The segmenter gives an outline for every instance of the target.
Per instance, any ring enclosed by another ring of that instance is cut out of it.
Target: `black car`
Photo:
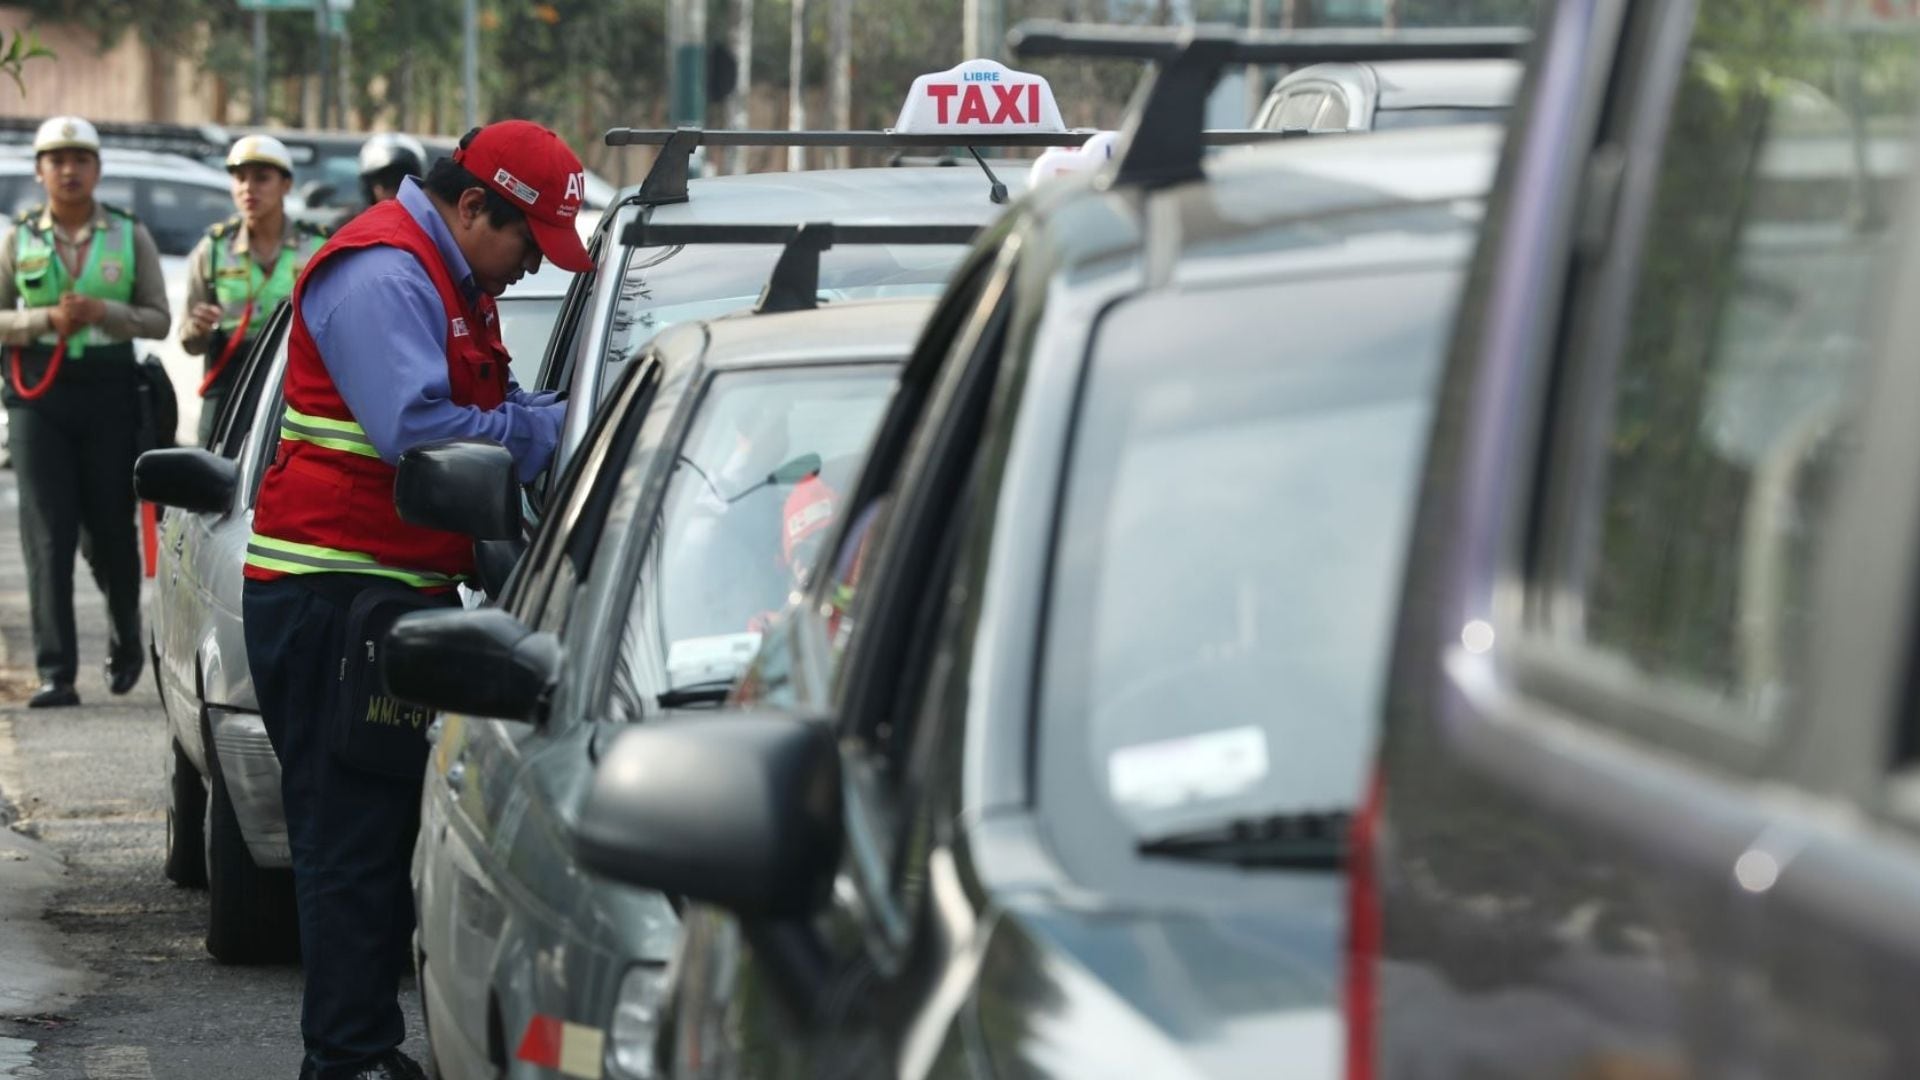
[[[1345,820],[1362,796],[1404,522],[1446,332],[1499,141],[1498,130],[1459,128],[1228,152],[1208,164],[1138,132],[1107,175],[1041,187],[995,228],[954,278],[915,351],[824,563],[761,647],[725,715],[625,731],[607,745],[575,840],[590,867],[688,900],[656,1064],[661,1076],[1331,1076],[1340,1064]],[[1173,59],[1148,116],[1193,90],[1186,54]]]

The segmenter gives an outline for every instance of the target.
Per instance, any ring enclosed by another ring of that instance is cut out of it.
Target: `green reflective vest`
[[[15,284],[26,308],[55,307],[67,291],[119,303],[130,303],[134,292],[135,256],[135,219],[130,213],[102,203],[106,227],[95,229],[80,276],[74,280],[58,255],[51,232],[41,232],[39,226],[44,210],[37,208],[24,212],[15,221]],[[112,344],[97,325],[80,330],[68,339],[67,355],[77,359],[89,344]],[[49,348],[57,344],[58,335],[50,333],[40,338],[38,343]]]
[[[243,225],[239,217],[212,227],[207,257],[213,295],[222,312],[219,329],[230,334],[237,329],[249,301],[255,306],[248,330],[249,337],[265,325],[265,315],[291,294],[300,273],[325,240],[324,233],[308,225],[285,221],[282,251],[271,273],[264,273],[248,251],[237,256],[230,249],[229,240],[237,236]]]

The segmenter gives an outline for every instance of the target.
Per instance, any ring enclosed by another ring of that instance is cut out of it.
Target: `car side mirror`
[[[513,540],[522,534],[521,502],[511,453],[498,443],[472,438],[429,443],[403,452],[398,462],[394,498],[400,518],[412,524],[467,535],[479,540]]]
[[[381,674],[390,694],[408,702],[435,709],[503,719],[534,720],[540,715],[559,676],[561,654],[558,640],[552,633],[533,631],[507,612],[495,607],[470,610],[428,610],[403,616],[390,628],[381,657]]]
[[[830,724],[779,713],[747,712],[690,720],[667,719],[622,731],[602,753],[573,836],[582,865],[611,879],[718,906],[753,920],[806,917],[826,902],[837,869],[843,837],[839,757]]]
[[[313,180],[302,186],[299,192],[302,202],[308,207],[321,207],[331,202],[336,195],[336,187],[331,183],[320,180]]]
[[[224,513],[231,509],[238,484],[238,463],[200,448],[168,448],[148,451],[140,455],[134,466],[134,488],[138,497],[148,502],[200,513]]]

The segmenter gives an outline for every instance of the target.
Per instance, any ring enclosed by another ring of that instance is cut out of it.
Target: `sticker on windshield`
[[[1230,797],[1255,786],[1268,774],[1267,744],[1263,728],[1246,726],[1123,747],[1108,755],[1109,792],[1117,804],[1146,809],[1166,809],[1189,803]]]

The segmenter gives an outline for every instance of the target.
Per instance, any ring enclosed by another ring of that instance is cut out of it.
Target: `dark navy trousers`
[[[348,611],[354,596],[377,579],[349,574],[324,574],[244,582],[243,617],[249,664],[268,736],[279,758],[295,880],[305,979],[302,1018],[307,1070],[318,1080],[348,1075],[398,1047],[405,1037],[405,1022],[398,1000],[398,982],[408,959],[415,916],[408,874],[419,821],[421,777],[398,779],[355,770],[338,762],[331,751]]]

